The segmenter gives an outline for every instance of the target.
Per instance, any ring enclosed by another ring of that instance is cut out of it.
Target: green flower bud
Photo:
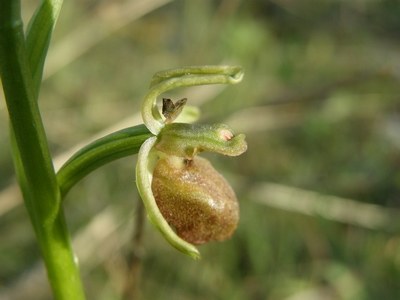
[[[232,189],[225,179],[213,168],[209,161],[203,158],[196,157],[191,160],[185,158],[169,155],[160,159],[154,170],[152,184],[152,191],[158,207],[165,220],[171,225],[175,227],[178,236],[187,242],[198,245],[213,241],[219,241],[224,240],[230,237],[236,229],[239,218],[239,206],[235,195]]]

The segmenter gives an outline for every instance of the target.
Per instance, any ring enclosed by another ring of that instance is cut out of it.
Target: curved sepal
[[[151,137],[143,143],[138,154],[138,160],[136,168],[136,183],[144,204],[150,221],[159,231],[170,244],[177,249],[187,255],[195,259],[200,259],[200,254],[196,247],[180,238],[171,228],[160,212],[153,195],[151,187],[153,171],[158,157],[157,153],[152,149],[156,141],[156,137]]]
[[[243,68],[239,66],[229,67],[231,66],[195,66],[193,67],[187,67],[168,70],[159,72],[154,75],[150,88],[144,98],[141,112],[144,123],[153,134],[157,135],[164,126],[164,121],[157,107],[156,100],[159,95],[165,92],[176,88],[193,86],[197,85],[218,84],[234,84],[238,83],[242,80],[244,72]]]

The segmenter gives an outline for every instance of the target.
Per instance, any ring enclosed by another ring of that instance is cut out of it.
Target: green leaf
[[[42,77],[45,60],[54,28],[63,2],[63,0],[42,0],[35,12],[29,23],[26,35],[26,49],[33,80],[33,87],[36,99],[38,98]]]

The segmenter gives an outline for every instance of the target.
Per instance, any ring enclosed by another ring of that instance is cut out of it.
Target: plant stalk
[[[10,120],[12,134],[13,154],[17,176],[23,193],[24,199],[45,263],[55,299],[85,299],[84,293],[76,260],[72,250],[69,236],[61,204],[61,198],[39,110],[36,99],[36,94],[28,61],[20,12],[21,8],[19,0],[0,0],[0,72]]]

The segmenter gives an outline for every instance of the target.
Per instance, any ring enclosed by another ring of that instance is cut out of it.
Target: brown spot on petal
[[[229,238],[233,233],[237,226],[239,218],[239,209],[236,197],[232,189],[227,182],[212,166],[208,160],[198,157],[190,161],[174,156],[168,156],[158,162],[153,175],[152,190],[158,206],[162,214],[168,223],[176,228],[177,234],[183,239],[193,244],[201,244],[213,241],[220,241]]]

